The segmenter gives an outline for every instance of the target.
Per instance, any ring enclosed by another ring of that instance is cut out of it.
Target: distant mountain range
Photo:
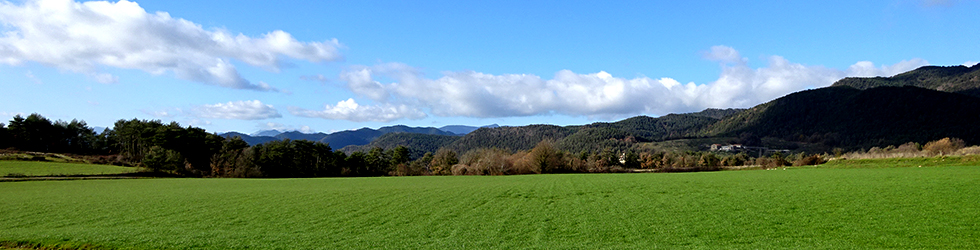
[[[383,127],[377,129],[364,128],[356,130],[344,131],[332,133],[313,133],[309,134],[296,131],[281,132],[276,130],[268,130],[260,131],[250,135],[237,132],[230,132],[219,135],[228,138],[235,137],[239,137],[251,145],[259,144],[277,140],[289,139],[292,140],[306,140],[327,143],[333,148],[338,149],[352,145],[365,145],[385,134],[394,133],[405,133],[431,135],[452,136],[462,136],[458,132],[470,132],[480,127],[462,126],[445,126],[446,130],[430,127],[410,127],[402,125]],[[483,127],[500,127],[495,124]]]
[[[401,145],[411,148],[413,157],[445,147],[461,153],[478,148],[499,148],[513,150],[527,150],[544,140],[552,141],[558,148],[574,153],[607,149],[620,150],[675,141],[679,143],[705,142],[718,143],[735,143],[821,152],[827,152],[834,148],[849,150],[914,142],[922,143],[947,137],[957,137],[972,145],[980,142],[980,65],[970,67],[960,66],[945,67],[927,66],[891,77],[857,78],[844,78],[829,87],[796,92],[748,109],[708,109],[697,113],[671,114],[659,117],[638,116],[611,123],[596,123],[578,126],[533,125],[513,127],[501,127],[494,125],[479,128],[468,126],[447,126],[440,128],[412,128],[404,126],[383,127],[377,130],[364,129],[326,134],[281,133],[273,137],[266,136],[250,137],[236,134],[252,144],[279,139],[305,139],[330,143],[333,148],[349,152],[364,150],[376,147],[388,149]]]
[[[480,128],[496,128],[500,126],[496,124],[491,124],[493,125],[489,125],[480,127],[468,126],[458,125],[454,125],[444,126],[439,128],[440,130],[453,133],[459,135],[465,135],[470,133]]]
[[[252,134],[249,135],[252,136],[265,136],[274,137],[284,132],[277,130],[263,130]]]

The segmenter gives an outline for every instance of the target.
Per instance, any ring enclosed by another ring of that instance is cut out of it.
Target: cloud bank
[[[204,30],[200,25],[184,19],[174,18],[165,12],[148,13],[136,3],[124,0],[116,2],[94,1],[81,3],[70,0],[32,0],[21,4],[0,1],[0,21],[5,28],[0,40],[0,63],[15,65],[28,61],[37,62],[73,72],[85,73],[97,81],[105,83],[117,82],[118,78],[109,74],[98,72],[100,67],[136,69],[158,75],[170,72],[178,78],[229,88],[268,91],[277,91],[273,87],[261,82],[257,84],[243,78],[232,63],[233,59],[274,72],[279,72],[285,57],[313,62],[336,61],[341,59],[336,39],[322,42],[299,42],[287,32],[278,30],[267,33],[259,37],[251,37],[219,29]]]
[[[312,117],[333,120],[346,120],[358,122],[365,122],[369,121],[380,122],[387,122],[402,119],[420,119],[426,117],[425,113],[415,108],[410,107],[404,104],[400,105],[386,104],[370,106],[361,105],[357,103],[352,98],[345,101],[338,102],[337,105],[325,105],[324,110],[318,111],[310,110],[294,107],[290,107],[290,113],[297,116],[306,117]]]
[[[583,74],[565,70],[557,72],[551,80],[528,74],[510,74],[494,75],[472,71],[444,72],[442,78],[428,79],[411,66],[399,63],[388,63],[371,66],[354,66],[342,72],[339,78],[353,93],[373,101],[380,106],[360,106],[352,99],[328,107],[323,111],[292,112],[298,115],[356,121],[388,121],[398,119],[415,119],[425,117],[424,109],[435,116],[500,117],[554,115],[609,117],[645,114],[657,115],[698,111],[708,108],[750,107],[800,90],[827,86],[844,77],[892,76],[927,64],[924,60],[914,59],[890,65],[877,66],[870,62],[858,62],[844,70],[793,63],[780,56],[770,56],[765,67],[752,69],[736,49],[725,46],[715,46],[702,54],[706,59],[719,62],[723,71],[716,81],[704,84],[683,83],[671,78],[652,78],[644,77],[628,78],[616,77],[606,72]],[[377,79],[393,79],[391,83],[382,83]]]
[[[264,104],[256,99],[249,101],[236,101],[225,103],[203,105],[193,108],[192,115],[196,117],[205,118],[227,119],[244,120],[257,120],[275,118],[279,118],[283,116],[271,105]]]

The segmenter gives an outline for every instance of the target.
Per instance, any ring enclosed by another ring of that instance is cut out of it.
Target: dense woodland
[[[868,89],[887,86],[896,87],[910,86],[947,92],[959,93],[973,96],[980,97],[980,65],[975,65],[971,67],[958,65],[956,66],[924,66],[912,71],[907,72],[890,77],[875,77],[871,78],[849,77],[836,82],[831,86],[847,86],[862,89]]]

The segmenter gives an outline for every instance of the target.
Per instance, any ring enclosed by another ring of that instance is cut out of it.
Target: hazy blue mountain
[[[265,143],[271,141],[280,140],[276,138],[268,136],[253,136],[237,132],[229,132],[218,135],[227,138],[239,137],[250,145],[255,145]]]
[[[274,130],[261,130],[263,131],[259,131],[249,135],[253,136],[263,136],[274,137],[282,133],[282,131]]]
[[[313,133],[309,134],[296,131],[292,131],[277,133],[271,136],[260,136],[248,135],[236,132],[230,132],[219,135],[225,137],[231,137],[238,136],[251,145],[254,145],[276,140],[290,139],[291,140],[306,140],[327,143],[334,149],[339,149],[351,145],[365,145],[377,138],[385,134],[392,133],[413,133],[435,135],[457,135],[453,133],[444,131],[431,127],[410,127],[401,125],[391,126],[376,129],[365,128],[354,130],[337,132],[328,134],[326,133]],[[268,135],[279,131],[271,130],[257,132],[256,135],[261,134]]]
[[[482,126],[480,127],[460,125],[452,125],[444,126],[439,128],[440,130],[453,133],[459,135],[465,135],[470,133],[480,128],[496,128],[500,126],[496,124],[492,124],[490,125]]]

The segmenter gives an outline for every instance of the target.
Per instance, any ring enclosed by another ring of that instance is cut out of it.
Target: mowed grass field
[[[0,183],[0,241],[32,242],[50,246],[86,245],[120,249],[282,249],[427,248],[432,249],[535,248],[539,249],[650,248],[881,248],[980,249],[980,167],[950,166],[946,167],[866,168],[842,169],[825,168],[656,174],[565,174],[557,175],[294,179],[152,179],[14,182]]]
[[[69,175],[91,175],[114,174],[127,173],[136,172],[137,168],[116,166],[79,163],[47,162],[25,161],[0,161],[0,177],[11,175],[24,176],[46,176]]]

